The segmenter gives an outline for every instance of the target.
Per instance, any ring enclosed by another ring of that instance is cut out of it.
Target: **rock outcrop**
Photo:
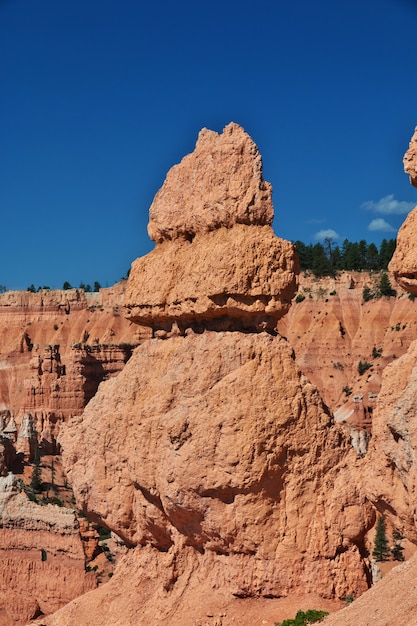
[[[0,610],[2,618],[16,624],[22,624],[37,616],[54,612],[74,598],[96,587],[96,580],[94,574],[85,572],[85,559],[74,511],[50,505],[40,506],[28,500],[25,494],[19,491],[17,479],[11,474],[0,479]]]
[[[410,178],[410,182],[413,186],[417,187],[417,126],[414,133],[412,138],[408,149],[404,156],[404,169],[407,175],[408,174]]]
[[[273,330],[278,319],[288,310],[295,289],[298,266],[292,244],[275,237],[271,226],[273,215],[270,185],[263,180],[261,159],[257,147],[241,127],[231,123],[220,135],[206,129],[200,132],[195,151],[169,172],[162,188],[157,194],[150,210],[149,235],[158,243],[153,251],[133,263],[127,287],[125,301],[129,319],[157,330],[169,331],[174,323],[182,330],[189,326],[198,332],[205,329],[218,330]]]
[[[275,238],[269,225],[273,215],[269,187],[262,179],[259,152],[242,128],[232,124],[220,135],[205,130],[200,136],[195,152],[171,171],[151,210],[150,232],[158,244],[153,252],[133,264],[126,293],[128,318],[152,327],[155,336],[138,347],[119,376],[103,383],[80,417],[70,421],[60,433],[64,460],[79,506],[93,519],[115,532],[131,549],[117,566],[113,578],[98,590],[80,598],[40,623],[62,625],[78,622],[124,624],[184,624],[186,618],[196,624],[228,624],[237,602],[242,602],[238,623],[253,624],[253,615],[245,614],[244,598],[275,598],[298,592],[315,592],[330,598],[362,593],[369,585],[364,539],[376,516],[357,485],[356,476],[361,459],[350,444],[350,437],[333,420],[314,386],[298,371],[290,345],[274,330],[295,292],[297,263],[292,245]]]
[[[7,412],[13,416],[18,432],[24,415],[32,415],[35,428],[44,444],[44,452],[57,452],[56,439],[61,423],[80,413],[96,391],[101,381],[120,372],[136,345],[150,334],[148,330],[128,322],[121,314],[121,310],[126,280],[114,286],[96,293],[86,293],[82,290],[42,290],[38,293],[9,291],[0,295],[0,411]]]
[[[415,461],[415,452],[417,448],[417,430],[415,425],[417,380],[417,341],[414,341],[405,355],[384,370],[381,392],[374,420],[374,432],[369,458],[371,470],[367,476],[366,484],[369,497],[387,517],[393,526],[397,527],[411,541],[417,545],[417,509],[415,503],[417,496],[417,465]],[[415,242],[417,238],[417,207],[407,217],[398,234],[396,250],[390,264],[390,268],[400,285],[412,293],[417,293],[417,257],[415,253]],[[413,184],[417,187],[416,170],[416,132],[404,159],[405,170]]]
[[[342,273],[336,277],[324,277],[318,280],[312,275],[301,275],[299,279],[299,290],[287,315],[278,321],[279,332],[288,339],[295,352],[297,365],[310,381],[317,386],[321,396],[338,421],[349,420],[357,424],[363,424],[372,432],[372,414],[381,387],[382,375],[385,367],[407,352],[410,345],[417,337],[417,301],[410,299],[408,294],[394,284],[394,276],[390,273],[390,282],[397,292],[396,296],[386,297],[374,297],[364,302],[363,292],[366,287],[376,294],[381,274],[362,272]],[[367,369],[359,373],[359,362],[365,363]]]
[[[385,368],[382,378],[381,389],[373,417],[373,433],[363,474],[366,496],[385,517],[391,525],[415,545],[417,544],[417,466],[416,462],[417,436],[416,420],[417,406],[417,341],[414,341],[404,355]],[[326,618],[325,623],[346,626],[360,622],[388,626],[414,626],[417,618],[417,605],[414,594],[417,559],[416,554],[411,560],[392,571],[361,598],[335,617]],[[397,245],[390,267],[400,285],[412,293],[417,293],[417,257],[414,250],[417,237],[417,227],[416,208],[406,219],[398,234]],[[412,183],[417,187],[416,170],[416,133],[404,158],[405,169]]]

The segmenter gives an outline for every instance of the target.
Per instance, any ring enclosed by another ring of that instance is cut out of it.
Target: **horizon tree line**
[[[334,276],[340,271],[378,271],[387,270],[388,266],[396,247],[396,239],[382,240],[379,248],[373,243],[368,244],[364,239],[356,243],[345,239],[340,248],[331,237],[324,239],[322,243],[311,244],[307,245],[298,240],[294,242],[299,258],[301,271],[311,271],[316,277],[329,276]]]

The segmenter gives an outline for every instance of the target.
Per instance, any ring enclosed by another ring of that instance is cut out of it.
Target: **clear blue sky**
[[[0,129],[1,285],[24,290],[30,283],[60,288],[65,280],[77,287],[81,281],[111,285],[125,275],[132,261],[153,247],[146,234],[149,207],[169,168],[193,149],[199,130],[204,126],[220,132],[230,120],[241,124],[259,146],[264,162],[264,176],[274,187],[275,231],[280,237],[310,243],[329,233],[341,244],[343,240],[376,242],[394,237],[408,210],[417,204],[417,194],[403,172],[402,157],[417,123],[416,39],[417,35],[417,0],[0,0]]]

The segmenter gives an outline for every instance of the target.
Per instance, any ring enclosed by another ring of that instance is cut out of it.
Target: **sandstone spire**
[[[272,229],[273,210],[270,184],[263,180],[261,156],[254,142],[239,125],[231,123],[220,134],[204,129],[200,132],[195,150],[170,170],[150,209],[149,234],[156,242],[156,247],[151,253],[133,263],[125,298],[128,316],[132,321],[158,329],[170,330],[174,320],[182,332],[188,326],[198,331],[207,328],[217,330],[273,330],[278,320],[288,309],[296,288],[297,262],[293,245],[275,236]]]

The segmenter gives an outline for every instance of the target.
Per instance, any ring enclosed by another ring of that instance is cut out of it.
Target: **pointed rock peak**
[[[239,124],[231,123],[220,134],[205,128],[200,131],[194,152],[184,157],[181,162],[170,170],[162,187],[156,195],[150,210],[150,219],[148,227],[149,236],[157,242],[180,238],[191,240],[198,233],[209,232],[221,227],[229,228],[236,224],[257,225],[271,225],[273,218],[272,191],[271,185],[262,178],[262,160],[257,145]]]

